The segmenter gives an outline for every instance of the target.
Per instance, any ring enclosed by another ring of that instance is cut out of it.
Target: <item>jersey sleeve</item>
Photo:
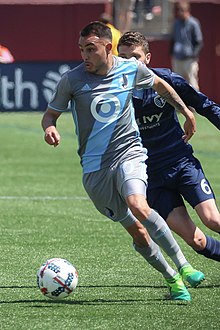
[[[48,105],[48,107],[54,110],[61,112],[67,111],[69,101],[70,101],[72,97],[71,92],[70,84],[68,78],[68,73],[65,73],[62,77],[57,86],[54,92],[51,100]]]
[[[170,83],[175,90],[179,95],[187,106],[190,106],[194,108],[196,112],[202,116],[206,117],[216,128],[220,129],[220,105],[211,100],[204,94],[198,91],[197,91],[180,76],[172,72],[170,76]]]
[[[139,89],[142,88],[147,89],[152,87],[154,83],[155,73],[154,75],[153,71],[148,68],[147,67],[146,65],[139,61],[137,61],[138,65],[136,78],[135,85],[136,83],[135,88]]]

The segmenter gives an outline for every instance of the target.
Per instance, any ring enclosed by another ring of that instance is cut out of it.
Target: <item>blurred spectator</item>
[[[181,1],[176,4],[176,18],[174,22],[171,38],[171,44],[172,66],[173,71],[183,76],[195,89],[199,90],[198,78],[199,62],[199,56],[201,49],[203,45],[203,38],[200,23],[196,18],[191,15],[190,9],[190,5],[188,1]]]
[[[144,18],[147,20],[152,20],[154,17],[154,13],[153,15],[152,9],[154,5],[154,0],[136,0],[134,6],[134,12],[135,16],[134,17],[134,21],[138,24],[139,24],[142,17],[144,14]]]
[[[12,54],[11,53],[8,48],[0,44],[0,63],[12,63],[14,62],[14,58]]]
[[[105,13],[102,13],[100,17],[100,21],[107,25],[111,30],[112,34],[112,51],[113,55],[118,55],[117,47],[118,43],[119,40],[121,36],[121,32],[112,25],[112,18],[109,14]]]
[[[131,25],[133,14],[133,9],[134,1],[136,0],[115,0],[114,2],[113,0],[114,19],[115,24],[122,34],[129,30]]]

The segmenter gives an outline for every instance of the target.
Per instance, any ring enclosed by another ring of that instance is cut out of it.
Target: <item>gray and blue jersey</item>
[[[115,164],[119,159],[123,159],[123,155],[129,156],[129,150],[141,149],[142,145],[137,124],[135,120],[134,111],[132,101],[132,93],[135,88],[149,88],[153,86],[155,74],[139,61],[132,59],[128,60],[117,57],[114,57],[114,64],[110,71],[104,76],[92,74],[86,71],[83,63],[64,74],[59,83],[48,107],[57,111],[66,111],[70,100],[72,104],[72,112],[78,138],[79,146],[78,152],[80,157],[84,173],[90,173]]]

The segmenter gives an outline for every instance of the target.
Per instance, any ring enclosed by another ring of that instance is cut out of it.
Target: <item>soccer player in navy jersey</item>
[[[184,204],[183,197],[194,208],[202,221],[207,227],[216,232],[220,233],[220,216],[219,211],[216,205],[214,194],[209,182],[206,178],[199,160],[194,157],[192,146],[184,141],[182,137],[184,133],[179,123],[175,109],[152,89],[147,89],[135,93],[133,98],[136,120],[138,124],[143,144],[148,150],[147,170],[148,178],[147,200],[151,208],[155,209],[166,221],[170,228],[186,241],[196,252],[209,258],[220,262],[220,241],[206,235],[195,225],[190,217]],[[173,87],[183,100],[187,106],[193,107],[197,113],[205,117],[220,130],[220,106],[211,100],[205,95],[197,91],[180,76],[168,69],[156,69],[151,69],[154,73],[165,80]],[[148,65],[150,61],[151,55],[148,42],[146,37],[140,33],[134,32],[126,32],[121,38],[118,45],[119,55],[126,58],[134,57]]]
[[[146,198],[146,191],[147,179],[145,162],[146,158],[146,150],[142,145],[137,124],[134,117],[134,111],[132,101],[132,93],[135,88],[153,88],[165,99],[178,109],[185,117],[185,142],[195,133],[195,119],[193,114],[185,105],[170,85],[156,75],[139,61],[122,59],[112,55],[112,36],[109,27],[100,22],[91,22],[80,32],[79,45],[83,63],[63,75],[45,112],[42,119],[42,126],[45,132],[45,141],[50,145],[57,146],[60,142],[60,136],[56,128],[56,122],[62,112],[66,111],[70,100],[72,104],[72,112],[79,144],[78,152],[83,170],[83,184],[89,196],[100,213],[121,224],[133,238],[134,248],[157,270],[163,275],[170,290],[170,297],[174,300],[191,300],[190,295],[183,282],[181,275],[195,288],[204,278],[204,274],[194,269],[187,261],[179,247],[165,221],[153,210],[149,207]],[[158,243],[178,268],[179,273],[172,269],[162,255]],[[151,230],[151,238],[147,232]]]

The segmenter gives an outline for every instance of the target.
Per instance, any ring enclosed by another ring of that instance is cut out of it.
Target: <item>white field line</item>
[[[90,198],[85,196],[0,196],[0,200],[52,200],[50,201],[57,200],[90,200]],[[216,200],[219,200],[220,198],[220,196],[215,196]]]
[[[0,200],[89,200],[89,198],[85,196],[0,196]]]

